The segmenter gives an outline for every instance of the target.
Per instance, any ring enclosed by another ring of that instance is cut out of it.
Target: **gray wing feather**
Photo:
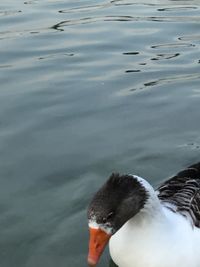
[[[162,203],[172,209],[173,211],[181,213],[184,216],[190,216],[194,225],[200,228],[200,161],[199,163],[192,165],[186,169],[180,172],[176,175],[163,183],[157,190],[158,196]]]

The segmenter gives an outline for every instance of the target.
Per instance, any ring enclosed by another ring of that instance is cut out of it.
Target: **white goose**
[[[88,262],[89,266],[96,266],[103,251],[109,240],[110,254],[114,262],[120,267],[200,267],[200,163],[191,166],[165,182],[155,191],[149,183],[144,179],[134,175],[126,175],[112,174],[107,181],[94,196],[88,208],[88,215],[90,235]]]

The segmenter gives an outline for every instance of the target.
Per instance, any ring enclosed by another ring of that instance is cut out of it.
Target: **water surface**
[[[25,1],[1,0],[0,7],[0,157],[0,267],[77,267],[86,266],[88,234],[87,229],[86,208],[92,195],[112,171],[135,173],[147,178],[153,185],[157,185],[166,177],[200,159],[200,130],[199,117],[200,83],[200,1],[135,0],[91,1],[35,0]],[[102,258],[99,267],[109,266],[108,250]]]

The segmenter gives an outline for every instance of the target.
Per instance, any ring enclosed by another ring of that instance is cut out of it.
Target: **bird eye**
[[[110,212],[107,216],[102,218],[102,222],[105,224],[106,223],[113,217],[114,213],[115,212]]]
[[[106,223],[107,222],[107,218],[105,216],[102,220],[103,223]]]
[[[111,219],[113,217],[114,213],[115,212],[110,212],[107,217],[107,220]]]

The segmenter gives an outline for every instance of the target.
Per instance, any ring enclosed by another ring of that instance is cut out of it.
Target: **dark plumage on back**
[[[192,219],[194,225],[200,228],[200,161],[199,163],[192,165],[186,169],[180,172],[176,175],[165,182],[157,189],[159,198],[162,202],[167,204],[171,204],[170,208],[176,212],[180,212],[184,216],[189,215]]]

